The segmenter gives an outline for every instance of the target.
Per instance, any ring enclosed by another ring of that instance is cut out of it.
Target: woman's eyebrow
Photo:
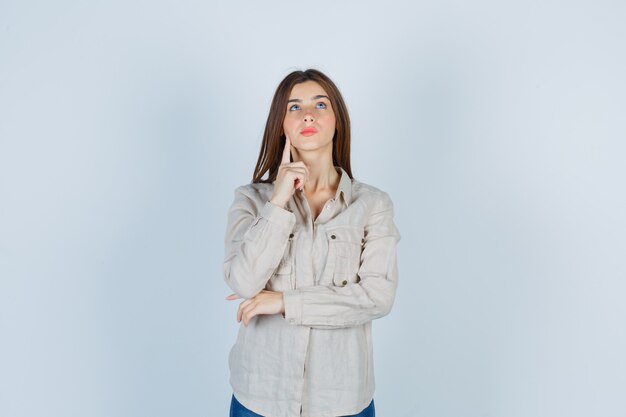
[[[311,98],[312,101],[320,98],[324,98],[329,99],[329,97],[325,95],[316,95]],[[303,102],[301,101],[303,100],[295,98],[297,99],[292,99],[288,100],[288,103],[293,102]]]

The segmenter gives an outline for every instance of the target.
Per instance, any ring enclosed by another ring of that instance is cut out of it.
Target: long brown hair
[[[333,147],[332,156],[334,165],[343,168],[352,180],[350,160],[350,121],[347,108],[339,90],[330,78],[318,70],[308,69],[304,71],[295,71],[286,76],[278,86],[274,95],[267,120],[258,159],[253,176],[252,183],[272,183],[276,178],[286,140],[283,130],[283,126],[287,105],[292,88],[297,84],[309,81],[317,82],[327,93],[336,119],[336,129],[333,138]],[[263,175],[269,171],[268,179],[262,179]]]

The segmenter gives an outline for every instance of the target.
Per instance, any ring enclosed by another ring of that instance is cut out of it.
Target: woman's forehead
[[[293,87],[290,94],[289,99],[311,100],[320,95],[328,97],[328,93],[317,82],[309,80],[295,85]]]

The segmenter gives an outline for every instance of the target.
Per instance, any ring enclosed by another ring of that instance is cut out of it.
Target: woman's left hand
[[[283,293],[273,291],[263,290],[255,296],[240,303],[237,313],[237,322],[241,322],[243,319],[243,323],[246,327],[252,318],[257,315],[264,314],[279,314],[284,313],[284,304]],[[241,298],[235,294],[232,294],[226,297],[227,300],[233,300]]]

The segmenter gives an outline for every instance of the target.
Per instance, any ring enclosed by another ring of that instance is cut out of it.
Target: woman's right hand
[[[285,148],[284,146],[281,162],[274,185],[273,196],[272,194],[271,202],[279,207],[283,208],[297,189],[304,190],[304,186],[308,179],[309,175],[308,169],[303,161],[291,162],[291,141],[286,134]]]

